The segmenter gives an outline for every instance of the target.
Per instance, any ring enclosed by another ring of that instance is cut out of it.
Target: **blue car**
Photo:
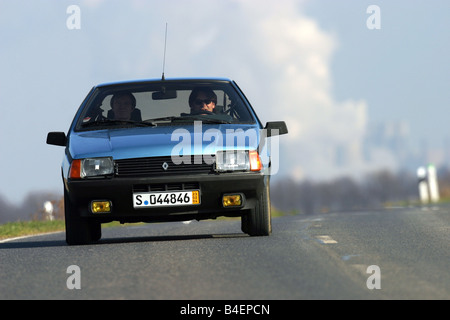
[[[270,191],[271,160],[274,147],[270,148],[271,137],[287,133],[285,121],[269,122],[263,126],[244,94],[233,80],[226,79],[158,79],[108,83],[95,86],[88,94],[79,108],[67,133],[61,132],[49,132],[46,143],[66,147],[62,167],[62,176],[64,188],[66,240],[69,245],[93,243],[101,238],[101,224],[117,220],[122,223],[176,221],[211,219],[221,216],[241,217],[242,231],[252,236],[268,236],[271,232]]]

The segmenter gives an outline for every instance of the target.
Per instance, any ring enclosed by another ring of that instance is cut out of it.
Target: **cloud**
[[[105,0],[84,0],[81,2],[81,6],[84,7],[89,7],[96,8],[100,6],[101,4],[105,3]]]
[[[223,53],[218,51],[214,56],[215,61],[229,60],[233,63],[226,66],[234,77],[242,79],[245,84],[243,88],[251,97],[251,101],[263,120],[286,120],[290,133],[282,138],[288,151],[282,155],[287,165],[280,173],[289,174],[293,172],[296,178],[315,178],[322,179],[353,172],[354,167],[363,170],[371,166],[365,162],[362,153],[362,145],[367,125],[368,104],[363,100],[357,101],[350,99],[343,101],[336,101],[332,94],[333,82],[331,75],[331,60],[340,40],[334,35],[321,30],[316,22],[302,13],[302,1],[283,1],[283,5],[276,4],[272,1],[249,2],[235,2],[238,17],[249,17],[235,21],[230,33],[239,38],[240,45]],[[216,39],[216,46],[221,45],[219,35]]]

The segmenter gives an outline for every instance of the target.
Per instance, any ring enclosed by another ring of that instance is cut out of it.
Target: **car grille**
[[[156,176],[161,176],[175,174],[189,174],[208,173],[213,172],[214,164],[209,164],[204,161],[203,157],[199,156],[191,156],[190,163],[185,163],[177,164],[173,163],[171,156],[167,156],[163,157],[153,157],[129,159],[115,160],[116,168],[116,177],[133,177]],[[213,155],[210,159],[214,159]],[[199,163],[201,158],[201,163]]]
[[[133,185],[133,192],[154,192],[173,191],[196,190],[200,189],[200,186],[198,182],[187,182],[183,183],[179,183],[161,184],[145,184]]]

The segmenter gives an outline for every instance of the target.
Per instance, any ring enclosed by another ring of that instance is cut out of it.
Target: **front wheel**
[[[247,233],[251,236],[268,236],[272,233],[271,216],[270,193],[270,188],[268,183],[259,197],[256,203],[255,208],[251,209],[247,215],[242,216],[241,221],[241,228],[243,232]]]
[[[72,245],[77,245],[88,244],[97,241],[101,238],[101,223],[90,220],[86,218],[80,217],[75,206],[71,202],[65,189],[64,196],[65,222],[66,232],[66,240],[67,244]]]

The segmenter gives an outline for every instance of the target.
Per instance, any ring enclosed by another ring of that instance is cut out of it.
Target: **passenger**
[[[116,120],[132,120],[132,113],[135,108],[136,104],[136,99],[131,92],[126,91],[122,91],[113,95],[110,104],[113,111],[108,114],[108,118]]]

